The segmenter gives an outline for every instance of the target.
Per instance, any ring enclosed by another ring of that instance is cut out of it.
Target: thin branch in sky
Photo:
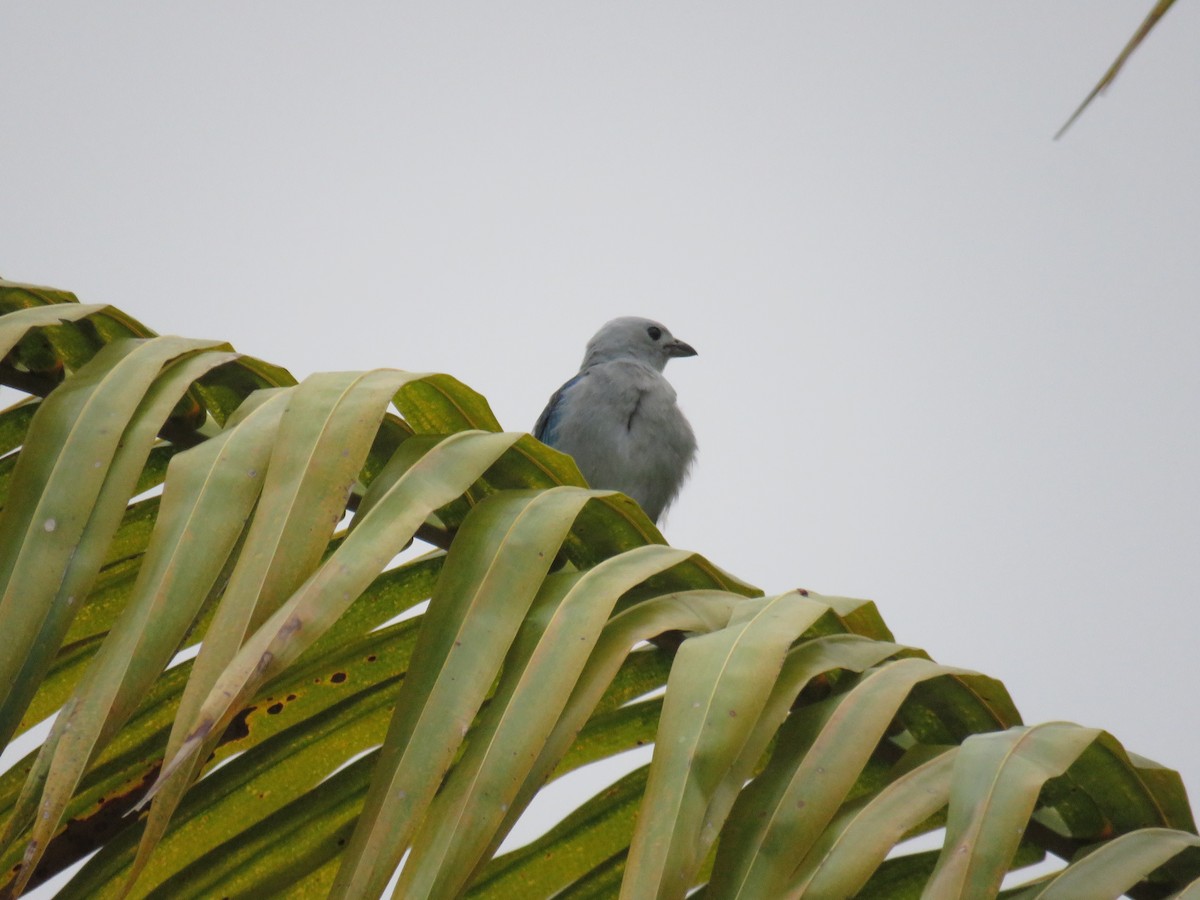
[[[1130,56],[1146,37],[1151,30],[1173,4],[1175,0],[1159,0],[1104,75],[1066,122],[1055,135],[1053,139],[1058,140],[1071,126],[1096,97],[1104,91],[1114,80]]]

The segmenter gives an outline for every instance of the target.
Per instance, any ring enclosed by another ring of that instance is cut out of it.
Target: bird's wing
[[[581,379],[587,375],[586,371],[578,374],[565,383],[552,395],[545,408],[540,415],[533,429],[533,437],[548,444],[553,445],[556,429],[562,417],[562,401],[565,393]]]

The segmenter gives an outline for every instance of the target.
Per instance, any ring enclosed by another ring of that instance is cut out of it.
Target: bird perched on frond
[[[663,324],[644,318],[622,316],[607,323],[589,340],[579,373],[557,390],[536,422],[533,433],[540,441],[572,456],[589,484],[594,488],[619,490],[637,501],[654,522],[677,496],[696,454],[696,440],[691,427],[676,402],[676,392],[661,373],[670,358],[696,356],[692,346],[673,337]]]

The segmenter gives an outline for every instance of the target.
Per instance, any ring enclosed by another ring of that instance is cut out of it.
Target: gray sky
[[[112,302],[160,332],[219,338],[295,372],[385,366],[450,372],[485,394],[507,428],[529,429],[550,393],[577,368],[586,339],[609,317],[655,316],[701,353],[667,369],[700,440],[699,466],[664,526],[667,537],[772,592],[794,587],[875,599],[899,640],[1004,680],[1029,723],[1060,718],[1109,729],[1131,750],[1179,770],[1200,797],[1196,684],[1200,573],[1200,357],[1200,53],[1200,4],[1178,3],[1111,88],[1059,143],[1050,139],[1153,5],[1147,1],[788,3],[229,4],[7,4],[0,8],[0,274],[74,290],[84,302]]]

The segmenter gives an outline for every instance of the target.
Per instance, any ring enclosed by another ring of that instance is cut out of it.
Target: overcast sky
[[[663,527],[668,538],[773,593],[793,587],[874,599],[899,640],[1004,680],[1028,722],[1067,719],[1112,731],[1129,749],[1179,770],[1200,797],[1197,636],[1200,626],[1200,114],[1200,3],[1177,3],[1111,88],[1060,142],[1050,138],[1117,54],[1151,1],[790,3],[179,3],[9,3],[0,8],[0,274],[75,291],[84,302],[111,302],[160,332],[226,339],[295,373],[383,366],[451,372],[486,395],[506,428],[529,429],[552,391],[576,370],[587,338],[610,317],[654,316],[700,352],[667,368],[701,444],[695,473]]]

